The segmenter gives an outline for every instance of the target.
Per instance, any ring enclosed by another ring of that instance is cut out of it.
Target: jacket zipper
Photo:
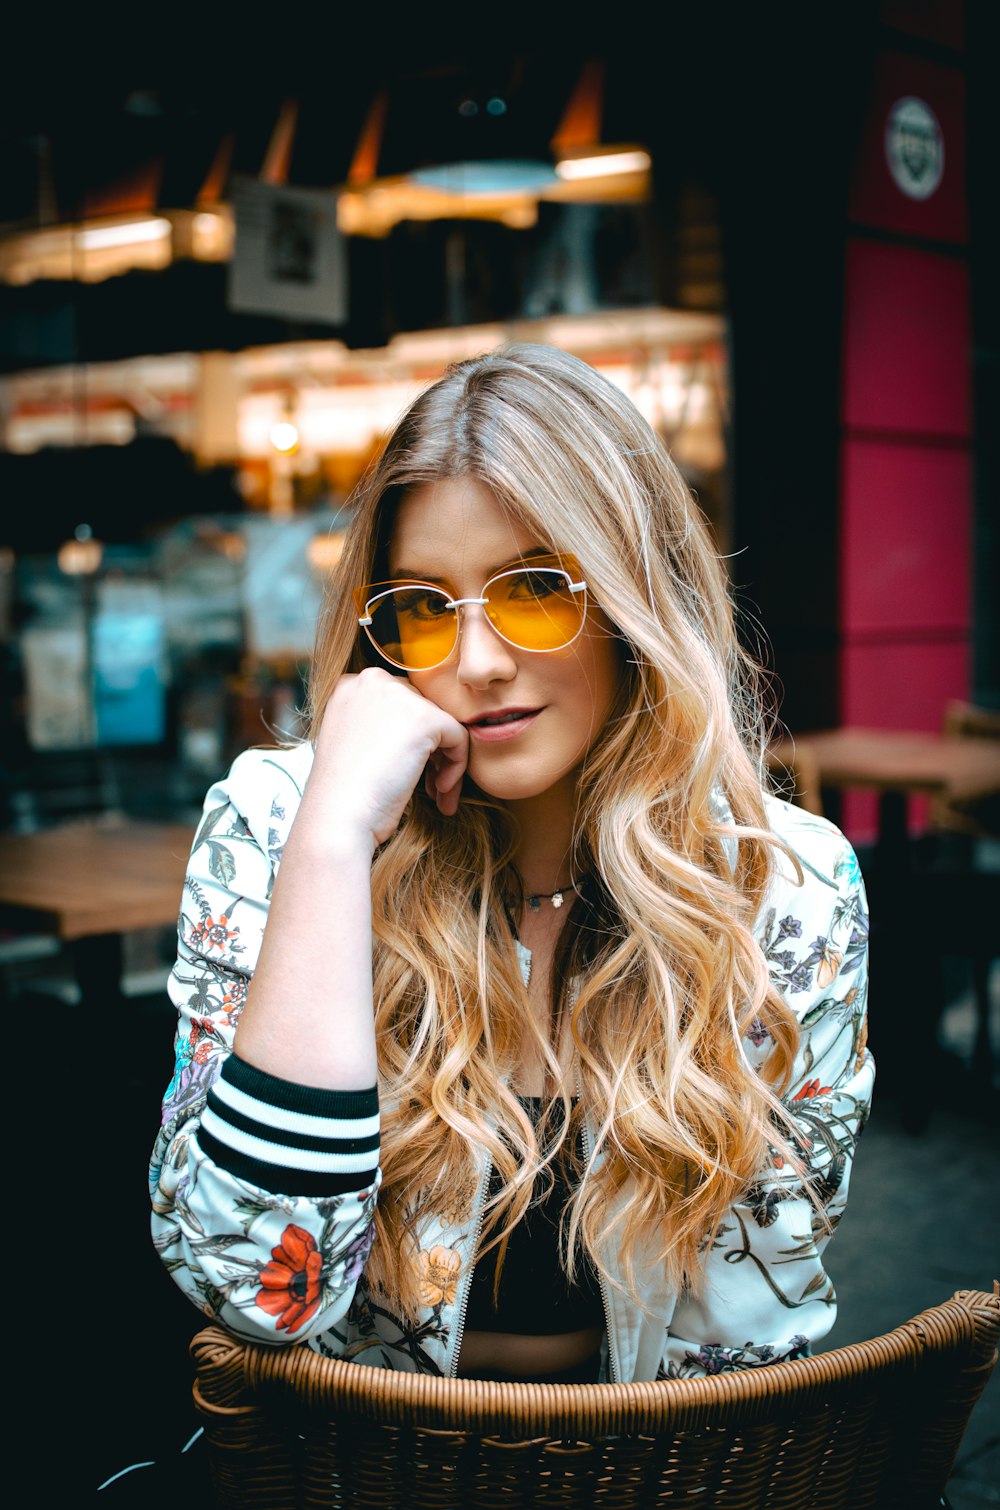
[[[463,1291],[458,1310],[456,1326],[456,1339],[449,1371],[450,1377],[457,1377],[457,1369],[464,1333],[475,1263],[475,1259],[484,1220],[484,1211],[489,1180],[492,1172],[492,1161],[487,1158],[477,1191],[477,1211],[475,1227],[471,1244],[467,1275],[463,1275]]]
[[[598,1279],[604,1312],[608,1347],[609,1369],[612,1382],[619,1382],[619,1369],[613,1332],[609,1297],[604,1272],[598,1269]],[[585,1154],[588,1166],[593,1156],[593,1149],[588,1122],[585,1115],[582,1121],[582,1132]]]

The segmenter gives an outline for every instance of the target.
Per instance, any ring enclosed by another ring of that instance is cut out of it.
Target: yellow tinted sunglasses
[[[461,627],[460,609],[472,605],[481,606],[493,630],[507,643],[519,649],[539,653],[566,648],[580,635],[586,615],[587,589],[576,558],[562,553],[533,557],[494,574],[484,583],[480,597],[454,598],[441,586],[415,581],[400,581],[366,584],[353,592],[359,623],[380,655],[390,664],[405,671],[431,670],[447,661],[458,644]]]

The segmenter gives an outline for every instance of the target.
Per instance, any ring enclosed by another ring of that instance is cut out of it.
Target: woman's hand
[[[422,775],[427,793],[444,816],[457,811],[462,778],[467,766],[469,739],[465,728],[403,679],[375,667],[341,677],[323,715],[316,743],[316,756],[302,805],[310,811],[307,823],[314,834],[334,833],[342,838],[366,837],[374,848],[392,836]]]

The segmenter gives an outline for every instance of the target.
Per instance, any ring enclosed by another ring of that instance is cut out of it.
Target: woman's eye
[[[450,608],[448,600],[443,593],[417,588],[395,594],[396,613],[415,618],[426,620],[440,617],[454,611]]]
[[[565,585],[560,574],[547,570],[538,570],[519,573],[510,577],[508,591],[510,597],[525,600],[535,600],[549,596]]]

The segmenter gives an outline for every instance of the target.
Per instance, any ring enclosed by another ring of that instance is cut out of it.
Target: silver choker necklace
[[[541,908],[542,901],[549,900],[553,907],[559,909],[564,905],[565,893],[578,890],[578,882],[572,881],[565,886],[560,887],[551,893],[531,893],[526,896],[526,901],[529,911],[538,912]]]

